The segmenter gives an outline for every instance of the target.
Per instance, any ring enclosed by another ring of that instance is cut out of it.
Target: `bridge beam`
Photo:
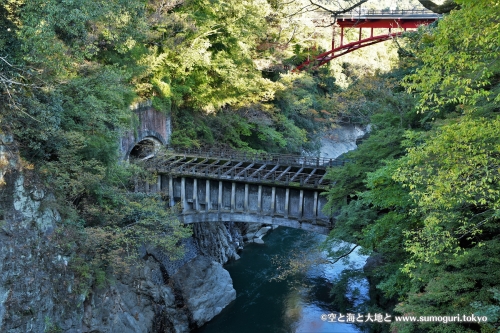
[[[204,171],[210,167],[219,163],[221,161],[219,160],[215,160],[215,161],[205,166],[201,169],[200,168],[199,173],[203,173],[203,171]]]
[[[291,168],[291,166],[289,166],[274,180],[279,181]]]
[[[239,176],[243,174],[249,170],[252,166],[253,168],[254,163],[252,163],[246,167],[235,175],[235,177],[241,177]],[[246,179],[246,176],[245,177]]]
[[[178,217],[180,221],[187,224],[205,222],[236,222],[269,224],[289,227],[327,235],[330,231],[330,227],[326,225],[313,224],[293,219],[286,218],[278,216],[274,216],[254,214],[242,214],[237,212],[233,213],[227,212],[210,212],[205,214],[184,214]]]
[[[324,162],[318,158],[310,159],[306,163],[296,158],[288,164],[279,164],[283,159],[272,163],[267,162],[259,163],[253,161],[243,162],[242,160],[212,159],[206,156],[178,155],[174,158],[168,157],[168,161],[173,161],[172,165],[154,169],[159,175],[149,186],[142,185],[138,190],[155,192],[168,190],[168,206],[174,206],[180,200],[179,218],[187,223],[224,221],[230,215],[234,222],[257,222],[277,224],[311,230],[326,230],[332,223],[320,212],[325,200],[319,197],[319,193],[324,191],[324,186],[314,187],[308,183],[323,181],[328,161]],[[245,178],[240,177],[244,174]]]
[[[325,172],[321,178],[318,183],[318,185],[322,185],[321,184],[325,178],[328,172]]]
[[[242,165],[243,163],[244,162],[240,162],[238,163],[222,174],[222,176],[230,175],[230,173],[238,167]]]
[[[275,171],[279,168],[280,165],[278,164],[274,166],[262,179],[266,179],[268,177]]]
[[[169,164],[169,162],[177,157],[179,157],[174,155],[169,157],[168,157],[161,161],[160,166],[164,166],[163,167]]]
[[[314,61],[312,68],[316,68],[338,57],[363,47],[387,40],[402,33],[408,29],[416,29],[422,25],[427,25],[437,20],[441,15],[430,12],[421,12],[417,11],[383,12],[374,12],[364,13],[360,12],[354,13],[346,13],[339,15],[333,28],[332,45],[332,50],[308,59],[294,69],[293,71],[297,71],[301,70]],[[359,28],[358,42],[344,44],[344,28]],[[372,35],[374,28],[378,29],[385,28],[389,29],[389,34],[377,36]],[[335,39],[337,35],[336,26],[340,27],[340,46],[335,47]],[[370,29],[370,37],[362,40],[362,29]],[[401,31],[393,34],[390,29],[400,29]]]
[[[214,174],[218,174],[222,168],[223,168],[227,166],[232,163],[232,161],[228,161],[226,162],[222,165],[217,168],[214,172]]]
[[[304,167],[301,168],[294,174],[290,180],[290,182],[293,182],[300,174],[304,169]]]
[[[179,163],[187,159],[186,157],[182,157],[177,160],[169,164],[168,167],[171,171],[172,170],[174,165]]]
[[[322,230],[326,233],[331,226],[330,220],[321,213],[320,209],[324,203],[320,200],[319,193],[323,190],[303,189],[296,189],[289,187],[265,183],[253,185],[249,183],[233,181],[228,179],[218,179],[218,191],[213,189],[214,180],[208,179],[200,179],[193,176],[187,175],[179,178],[168,177],[169,205],[173,206],[175,203],[174,199],[180,196],[181,206],[179,218],[187,223],[200,222],[209,222],[226,221],[223,216],[230,216],[234,218],[233,222],[259,222],[276,224],[310,230]],[[217,208],[212,209],[212,198],[217,194]]]
[[[199,159],[197,158],[193,158],[190,160],[188,160],[183,163],[182,163],[178,166],[176,168],[178,171],[183,172],[186,166],[188,166],[188,170],[185,171],[188,172],[190,164],[195,164],[195,162]]]
[[[267,166],[267,164],[264,164],[262,165],[249,176],[249,178],[253,178],[253,177]]]
[[[304,182],[305,183],[307,183],[312,176],[314,175],[317,170],[318,169],[313,169],[311,173],[307,176]]]
[[[196,166],[197,168],[200,164],[201,165],[207,161],[208,161],[208,158],[203,159],[201,162],[196,163],[195,165],[191,166],[189,170],[194,173],[196,170]]]

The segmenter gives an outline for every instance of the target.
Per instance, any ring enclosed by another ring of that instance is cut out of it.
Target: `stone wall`
[[[148,104],[135,106],[133,110],[137,115],[140,124],[132,131],[125,133],[121,139],[120,146],[121,153],[123,157],[127,156],[135,145],[140,141],[146,138],[154,138],[164,145],[168,144],[171,134],[171,121],[170,117],[161,112],[154,109]]]

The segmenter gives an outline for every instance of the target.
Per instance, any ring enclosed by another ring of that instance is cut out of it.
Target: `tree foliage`
[[[131,129],[135,117],[128,107],[136,96],[131,80],[132,76],[142,70],[138,63],[129,69],[133,57],[140,53],[135,47],[139,40],[143,43],[148,30],[142,19],[146,9],[140,1],[65,1],[3,1],[0,8],[7,32],[2,28],[2,34],[7,36],[0,42],[2,99],[0,122],[2,132],[13,134],[25,163],[38,172],[46,189],[55,195],[58,200],[46,204],[55,205],[63,219],[53,237],[63,253],[70,258],[69,266],[75,271],[83,289],[87,289],[98,280],[100,272],[113,273],[113,268],[118,268],[125,258],[137,258],[137,247],[145,243],[161,248],[174,259],[182,253],[181,241],[190,235],[190,229],[182,226],[158,199],[150,197],[140,198],[132,194],[134,179],[146,177],[143,171],[119,163],[118,144],[123,132]],[[122,63],[110,63],[102,59],[111,54],[120,55],[125,59]]]
[[[338,209],[332,241],[351,241],[381,260],[367,272],[373,286],[371,310],[423,315],[454,314],[458,311],[489,315],[490,322],[479,325],[449,324],[446,331],[490,331],[499,327],[498,286],[499,154],[499,3],[493,0],[455,0],[456,7],[431,27],[423,28],[401,43],[399,68],[389,74],[373,73],[358,75],[355,68],[343,65],[350,86],[342,89],[327,67],[311,73],[287,74],[287,68],[322,50],[317,41],[322,33],[313,26],[300,23],[321,11],[338,14],[366,1],[336,1],[332,2],[256,0],[239,2],[225,0],[145,1],[55,1],[7,0],[0,2],[0,43],[1,131],[14,134],[24,159],[37,170],[55,196],[64,221],[53,239],[71,256],[71,266],[86,285],[102,280],[102,274],[145,242],[162,248],[175,258],[182,253],[182,241],[191,231],[179,224],[157,196],[131,193],[136,181],[150,181],[151,175],[137,167],[118,163],[118,141],[124,131],[131,130],[136,119],[128,105],[150,99],[155,109],[171,114],[175,128],[171,142],[180,146],[224,145],[237,149],[303,153],[315,152],[320,134],[335,121],[371,125],[372,131],[359,148],[345,157],[351,162],[330,171],[328,177],[335,184],[327,193],[327,210]],[[391,329],[409,332],[445,330],[421,323],[394,324]]]
[[[394,323],[391,329],[400,332],[436,332],[493,331],[499,328],[497,291],[498,286],[499,184],[499,168],[498,63],[498,3],[486,0],[481,1],[455,1],[461,9],[452,11],[433,27],[423,29],[407,41],[406,52],[400,52],[400,66],[409,73],[403,81],[406,92],[396,87],[394,91],[416,97],[414,109],[405,105],[400,114],[402,122],[385,122],[386,126],[378,127],[380,119],[397,119],[398,113],[390,110],[389,106],[370,108],[373,113],[363,113],[375,127],[356,152],[349,153],[352,162],[339,169],[330,171],[329,176],[335,183],[328,193],[329,206],[341,206],[336,227],[331,235],[333,239],[344,239],[362,246],[376,258],[380,258],[378,265],[367,271],[370,281],[376,284],[378,291],[372,290],[372,297],[378,300],[371,308],[391,307],[401,315],[451,315],[458,313],[489,314],[489,322],[481,324],[459,323]],[[385,130],[395,137],[396,148],[388,155],[381,137]],[[342,111],[352,117],[357,115],[356,110],[346,108]],[[358,104],[369,105],[369,100],[358,98]],[[367,95],[356,91],[358,97]]]

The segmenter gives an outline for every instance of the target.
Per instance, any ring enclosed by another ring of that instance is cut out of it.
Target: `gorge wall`
[[[229,273],[221,266],[229,260],[239,258],[237,253],[247,241],[262,243],[261,237],[270,227],[260,229],[260,225],[231,223],[199,223],[193,225],[193,238],[186,241],[186,255],[182,260],[173,262],[163,253],[153,248],[143,247],[140,251],[141,259],[139,264],[114,277],[114,282],[104,287],[94,287],[89,290],[80,290],[78,278],[69,265],[73,254],[71,248],[62,248],[53,241],[61,219],[55,207],[54,197],[37,186],[37,178],[19,160],[15,144],[10,136],[0,135],[0,332],[17,333],[33,332],[37,333],[48,332],[91,333],[118,332],[123,333],[188,332],[210,320],[237,297]],[[355,140],[365,132],[361,129],[352,126],[332,132],[323,142],[322,155],[329,157],[356,147]]]
[[[366,134],[370,132],[370,126],[365,126],[350,124],[343,124],[330,130],[322,137],[321,141],[320,156],[327,158],[336,158],[349,151],[357,148],[356,140],[362,139]]]
[[[148,332],[188,332],[210,320],[235,298],[236,294],[229,273],[223,269],[222,264],[233,258],[238,258],[236,253],[243,243],[239,228],[233,224],[212,223],[208,225],[195,225],[194,237],[186,242],[187,253],[183,260],[173,262],[163,253],[145,246],[140,252],[142,259],[137,265],[114,277],[114,281],[104,287],[94,287],[89,290],[80,290],[78,280],[82,277],[70,269],[73,253],[71,248],[62,248],[54,241],[61,218],[54,206],[54,198],[37,186],[36,176],[24,168],[17,155],[15,144],[9,136],[0,136],[0,151],[0,250],[0,331],[9,333],[44,332],[90,332],[94,333],[107,332],[133,333]]]

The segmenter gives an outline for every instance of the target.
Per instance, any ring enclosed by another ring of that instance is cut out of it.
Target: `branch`
[[[358,247],[359,247],[359,245],[355,245],[352,249],[340,256],[336,258],[333,262],[329,260],[328,259],[329,263],[334,264],[338,262],[340,260],[348,256]]]
[[[311,6],[312,5],[307,5],[303,7],[294,13],[286,16],[287,17],[292,17],[298,14],[300,14],[304,13],[303,10]],[[307,10],[304,12],[308,12],[313,10]]]
[[[450,12],[451,10],[456,9],[460,9],[460,6],[452,0],[446,0],[440,5],[434,3],[433,1],[429,0],[418,0],[425,8],[439,14],[445,14]]]
[[[297,26],[295,26],[291,36],[288,41],[288,42],[285,43],[285,44],[287,47],[292,40],[296,32],[297,28]]]
[[[363,4],[364,3],[368,2],[368,0],[361,0],[359,1],[355,4],[345,9],[335,11],[327,8],[323,6],[313,2],[314,1],[310,0],[308,1],[313,5],[326,11],[330,13],[334,16],[338,16],[340,14],[346,13],[351,11],[355,8]]]
[[[11,90],[11,86],[14,85],[23,87],[27,87],[40,88],[40,87],[33,84],[29,84],[17,81],[11,78],[6,76],[4,73],[0,72],[0,82],[4,87],[5,92],[3,93],[7,95],[7,100],[9,107],[17,110],[24,114],[33,120],[38,122],[42,122],[37,119],[20,108],[13,95],[13,93]],[[4,62],[8,66],[15,70],[23,72],[22,70],[7,61],[5,57],[0,57],[0,60]]]

